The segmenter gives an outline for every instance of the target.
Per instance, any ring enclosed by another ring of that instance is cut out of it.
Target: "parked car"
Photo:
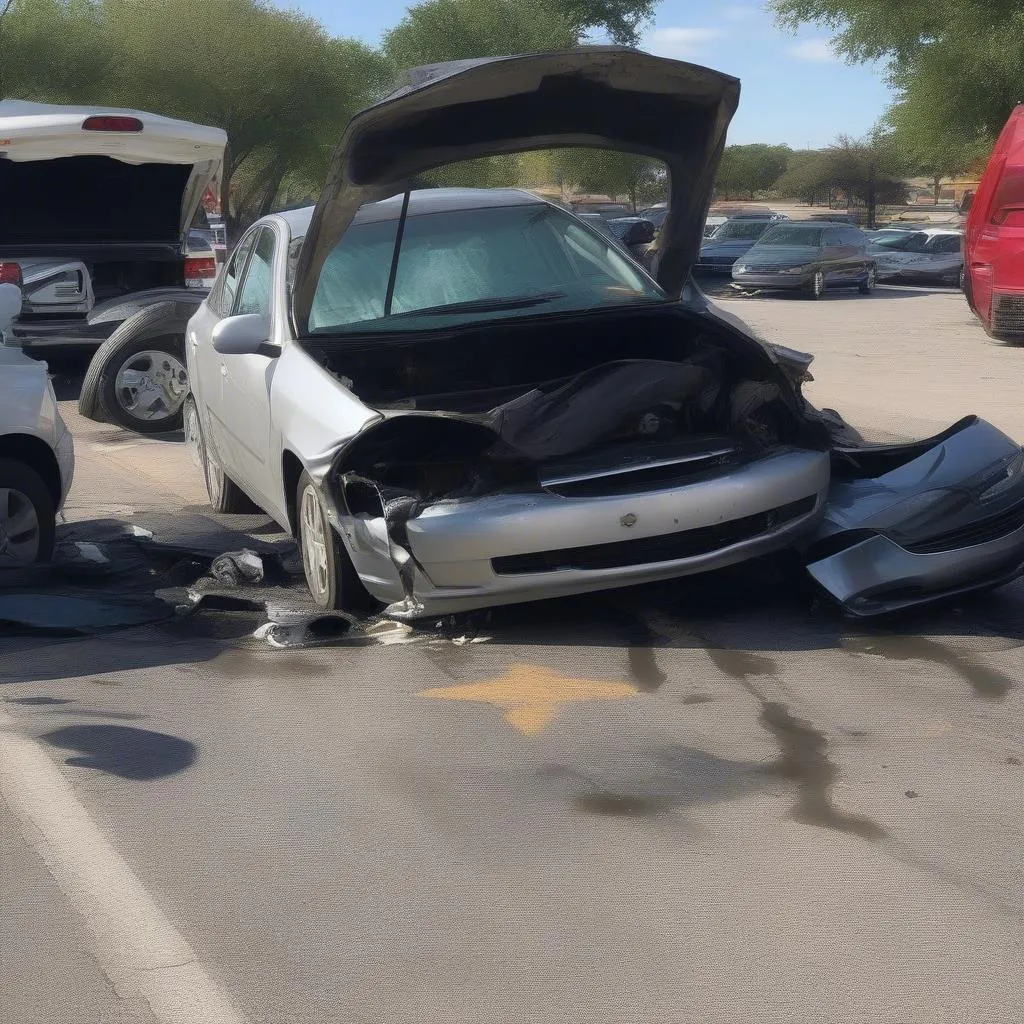
[[[707,238],[711,237],[720,226],[726,222],[729,218],[725,216],[717,215],[709,215],[706,219],[702,237]]]
[[[1024,105],[1019,105],[1012,112],[998,139],[970,203],[965,228],[965,270],[964,290],[971,307],[989,334],[998,339],[1015,340],[1024,338]]]
[[[48,560],[54,550],[56,515],[61,509],[73,480],[74,452],[72,437],[62,419],[45,363],[26,356],[18,347],[7,344],[12,324],[22,309],[22,295],[13,283],[0,284],[0,568]]]
[[[642,262],[647,249],[654,240],[656,231],[654,224],[648,219],[639,217],[608,218],[607,224],[612,233],[627,249],[632,255]]]
[[[695,268],[699,272],[709,273],[730,274],[735,262],[746,253],[774,222],[769,216],[740,216],[731,218],[719,226],[707,240],[701,245]]]
[[[876,282],[875,260],[869,252],[870,242],[860,229],[844,224],[792,221],[771,226],[733,267],[732,276],[734,281],[745,286],[763,289],[804,290],[810,298],[819,299],[829,287],[856,287],[861,294],[871,294]]]
[[[372,598],[400,620],[689,575],[793,546],[803,552],[812,578],[854,615],[875,614],[1014,578],[1024,563],[1024,478],[1020,446],[972,416],[930,441],[880,448],[862,444],[837,414],[815,410],[800,393],[811,356],[758,341],[741,322],[711,307],[690,280],[717,160],[739,94],[737,80],[707,69],[615,47],[595,47],[416,69],[396,93],[353,117],[339,145],[317,206],[262,218],[243,235],[214,289],[189,323],[187,357],[192,391],[185,405],[186,432],[216,509],[230,512],[247,496],[297,537],[311,594],[321,608],[354,607]],[[558,141],[631,149],[638,145],[667,163],[678,217],[666,222],[655,280],[577,217],[534,195],[516,190],[405,189],[407,182],[441,164],[546,147]]]
[[[883,237],[871,238],[870,252],[875,261],[878,280],[911,283],[939,283],[951,285],[961,285],[963,277],[963,232],[952,229],[928,229],[930,230],[904,233],[892,232],[879,232]]]
[[[654,226],[656,230],[662,227],[668,214],[668,208],[667,204],[659,204],[639,211],[638,216],[651,222]]]
[[[23,311],[10,331],[11,341],[32,356],[57,348],[98,350],[100,363],[85,381],[80,408],[84,415],[108,419],[141,431],[180,427],[183,392],[178,386],[184,373],[183,327],[208,291],[213,276],[208,245],[199,253],[189,251],[189,230],[206,187],[221,168],[226,142],[224,131],[142,112],[94,107],[71,107],[3,100],[0,111],[0,279],[24,286]],[[126,366],[126,360],[137,362],[141,353],[149,353],[154,371],[141,378]],[[140,403],[142,385],[154,385]]]
[[[627,204],[611,202],[586,201],[569,203],[569,209],[575,213],[595,213],[607,219],[630,216],[634,216],[634,210]]]

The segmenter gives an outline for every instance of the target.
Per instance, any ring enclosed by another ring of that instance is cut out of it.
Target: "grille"
[[[1019,529],[1024,526],[1024,504],[1019,504],[999,514],[935,536],[914,544],[904,544],[905,549],[913,553],[923,554],[944,552],[967,546],[976,545],[999,539]]]
[[[1015,294],[995,293],[993,297],[992,310],[992,330],[998,333],[1020,335],[1024,335],[1024,294]]]
[[[556,571],[566,569],[597,570],[670,561],[707,554],[768,533],[814,510],[816,498],[812,496],[754,515],[706,527],[656,537],[501,557],[492,560],[492,568],[498,575],[513,575]]]
[[[747,262],[746,265],[748,271],[756,273],[777,273],[789,267],[789,264],[772,265],[764,264],[755,264]]]

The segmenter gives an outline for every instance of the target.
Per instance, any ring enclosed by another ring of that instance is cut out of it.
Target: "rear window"
[[[737,240],[755,240],[761,237],[771,224],[768,220],[735,220],[724,223],[715,231],[713,237],[714,241]]]
[[[406,223],[399,256],[390,315],[384,313],[398,225],[397,220],[353,224],[324,265],[311,308],[309,326],[312,334],[374,330],[415,330],[494,318],[590,309],[626,303],[664,301],[664,293],[620,252],[614,242],[562,211],[544,204],[414,214]],[[504,303],[508,308],[487,308]],[[470,302],[474,308],[457,308]]]
[[[762,245],[789,246],[821,246],[824,229],[819,227],[807,227],[787,224],[772,227],[762,235],[759,241]]]

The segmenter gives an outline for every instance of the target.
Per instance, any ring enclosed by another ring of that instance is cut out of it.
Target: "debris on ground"
[[[246,583],[261,583],[264,578],[263,558],[255,551],[245,549],[239,551],[227,552],[218,556],[212,560],[210,567],[210,575],[220,583],[236,587]]]

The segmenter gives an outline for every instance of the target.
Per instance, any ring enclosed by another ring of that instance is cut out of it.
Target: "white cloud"
[[[787,53],[798,60],[823,63],[837,63],[839,59],[829,39],[808,39],[803,40],[788,48]]]
[[[750,20],[761,13],[760,9],[750,6],[728,6],[722,12],[723,19],[733,22],[741,22]]]
[[[704,44],[722,38],[728,34],[724,30],[712,28],[667,27],[654,30],[647,35],[642,44],[642,48],[657,55],[674,58],[691,57],[701,50]]]

